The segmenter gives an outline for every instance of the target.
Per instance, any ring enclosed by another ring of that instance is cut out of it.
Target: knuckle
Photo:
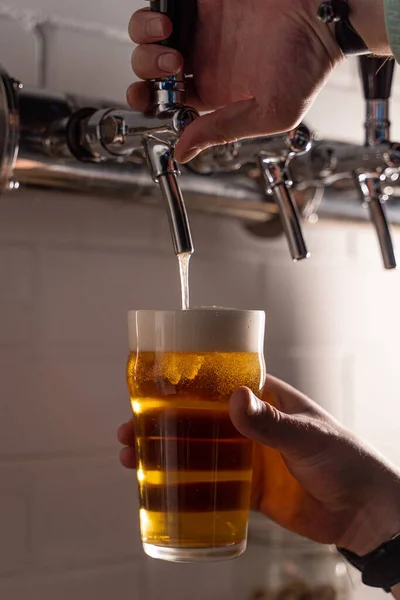
[[[266,440],[271,441],[275,427],[281,420],[281,413],[273,406],[266,404],[265,403],[263,411],[259,417],[259,422],[258,429],[260,436]]]

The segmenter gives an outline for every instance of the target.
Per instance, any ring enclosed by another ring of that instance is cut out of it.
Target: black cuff
[[[390,592],[391,588],[400,582],[400,533],[394,538],[378,547],[377,549],[361,557],[349,551],[339,547],[338,550],[348,561],[362,573],[362,580],[365,585],[384,589],[386,592]]]

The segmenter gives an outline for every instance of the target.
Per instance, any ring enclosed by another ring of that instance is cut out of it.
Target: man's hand
[[[198,0],[198,17],[191,54],[189,58],[194,84],[186,101],[200,111],[216,111],[200,118],[186,129],[176,148],[176,159],[185,163],[206,147],[244,138],[288,131],[298,124],[327,76],[341,59],[341,53],[328,27],[316,19],[319,0]],[[133,53],[132,64],[136,75],[143,79],[166,77],[177,73],[182,68],[183,58],[178,52],[153,43],[168,37],[173,29],[168,17],[146,10],[140,10],[133,15],[129,28],[131,39],[139,45]],[[128,101],[132,108],[144,112],[149,102],[149,94],[146,82],[132,84],[128,91]]]
[[[262,401],[251,394],[247,388],[241,388],[231,397],[230,414],[233,424],[242,434],[256,441],[252,495],[252,508],[261,512],[288,529],[319,542],[336,544],[360,555],[368,553],[400,531],[400,474],[390,463],[344,428],[319,406],[290,386],[270,377],[264,390]],[[134,445],[135,441],[133,424],[131,420],[120,427],[118,434],[119,441],[126,446],[121,452],[121,463],[128,468],[135,468],[136,464]]]

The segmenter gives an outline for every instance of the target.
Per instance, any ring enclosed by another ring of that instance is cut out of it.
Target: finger
[[[270,404],[259,399],[247,388],[238,389],[232,396],[230,402],[230,417],[237,430],[245,436],[278,451],[286,458],[293,460],[302,460],[321,453],[332,439],[329,428],[324,422],[304,415],[292,415],[284,413]]]
[[[130,107],[134,110],[140,112],[144,112],[150,107],[151,101],[151,96],[149,84],[147,82],[139,81],[141,82],[136,82],[130,85],[127,91],[127,101]]]
[[[249,99],[236,102],[203,116],[196,120],[186,129],[177,145],[175,154],[178,161],[184,163],[190,160],[203,150],[209,147],[226,143],[230,143],[242,138],[259,134],[260,126],[260,110],[255,99]]]
[[[179,52],[173,49],[164,47],[160,45],[155,45],[149,44],[139,46],[135,49],[132,55],[132,66],[133,70],[138,77],[142,79],[150,79],[174,75],[178,73],[183,66],[183,59]]]
[[[120,461],[122,465],[126,468],[131,469],[136,469],[137,466],[136,461],[136,457],[134,448],[130,447],[126,447],[121,450],[120,455]]]
[[[235,142],[240,139],[280,133],[287,131],[294,127],[298,116],[296,112],[281,109],[277,111],[275,98],[271,97],[260,105],[256,99],[252,98],[235,102],[206,115],[196,120],[186,129],[179,142],[176,149],[176,157],[179,162],[187,162],[203,150],[212,146]]]
[[[128,29],[132,41],[138,44],[146,44],[166,39],[172,34],[172,24],[170,20],[167,16],[160,13],[153,12],[146,8],[135,12],[131,18]]]
[[[135,442],[135,437],[134,432],[133,421],[131,420],[121,425],[118,429],[117,434],[118,441],[122,444],[126,446],[134,446]]]

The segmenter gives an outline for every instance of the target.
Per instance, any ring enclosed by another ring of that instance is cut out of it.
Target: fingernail
[[[177,71],[178,65],[178,61],[176,55],[173,53],[166,53],[159,56],[158,61],[158,67],[162,70],[166,72],[173,73]]]
[[[151,37],[158,38],[163,36],[164,35],[163,28],[163,24],[160,18],[155,18],[150,20],[147,24],[146,29],[147,27],[147,34]]]

